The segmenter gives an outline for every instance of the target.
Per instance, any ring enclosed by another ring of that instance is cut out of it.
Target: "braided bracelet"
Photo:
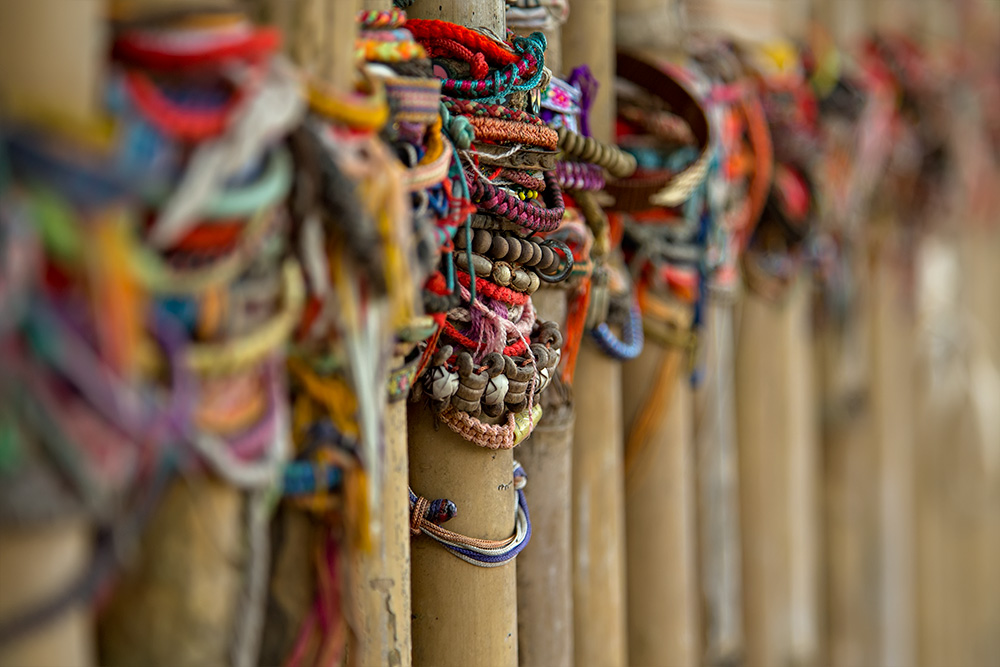
[[[430,501],[409,490],[411,534],[415,536],[422,533],[437,541],[455,556],[473,565],[481,567],[499,567],[516,557],[530,541],[532,531],[526,498],[523,491],[526,481],[526,476],[522,467],[515,460],[513,475],[518,502],[516,511],[514,535],[504,540],[488,540],[471,538],[442,528],[438,525],[457,515],[457,508],[453,502],[445,499]]]
[[[556,148],[558,141],[558,135],[552,128],[525,123],[488,117],[473,116],[468,119],[475,130],[476,140],[494,143],[521,144],[540,147],[551,150]]]
[[[561,190],[553,178],[546,173],[546,189],[544,193],[546,208],[542,208],[531,202],[522,201],[515,196],[508,194],[493,184],[477,178],[472,174],[469,179],[470,198],[483,210],[493,213],[534,231],[551,231],[558,227],[565,210]]]
[[[604,189],[605,183],[602,167],[598,165],[588,163],[560,161],[555,167],[555,179],[564,190],[585,191],[598,191]]]
[[[518,62],[518,54],[512,52],[506,44],[502,44],[482,33],[453,23],[439,20],[415,19],[407,19],[405,26],[418,41],[425,42],[436,39],[449,39],[462,44],[470,50],[475,52],[482,53],[487,60],[500,66],[507,66]]]
[[[546,38],[542,33],[536,32],[527,37],[515,37],[513,45],[516,53],[521,56],[518,60],[500,70],[494,70],[492,77],[478,80],[470,79],[447,78],[442,80],[442,89],[457,96],[469,98],[497,98],[512,92],[531,90],[539,85],[544,71],[544,51],[546,47]]]
[[[405,11],[394,8],[388,11],[366,10],[359,11],[357,15],[357,21],[361,29],[394,29],[402,27],[407,21],[407,17]]]
[[[641,352],[644,344],[644,339],[642,321],[642,315],[637,302],[633,301],[627,318],[622,327],[622,340],[616,337],[606,322],[602,322],[591,331],[592,338],[606,355],[620,361],[627,361],[637,358]]]
[[[624,178],[631,175],[636,170],[636,159],[631,155],[614,146],[610,145],[568,130],[561,126],[558,130],[558,145],[564,156],[596,164],[607,169],[609,173],[617,178]]]
[[[530,124],[537,126],[545,126],[544,121],[539,117],[521,110],[515,110],[499,104],[487,104],[479,101],[443,96],[441,101],[451,113],[464,116],[487,118],[492,118]]]
[[[229,37],[214,44],[210,43],[203,48],[192,50],[189,43],[180,48],[171,48],[170,40],[161,36],[158,31],[138,31],[123,34],[116,38],[112,50],[112,55],[115,59],[148,69],[161,69],[174,71],[178,69],[218,65],[235,59],[253,63],[262,61],[275,51],[280,43],[280,32],[274,28],[256,28],[236,40]]]

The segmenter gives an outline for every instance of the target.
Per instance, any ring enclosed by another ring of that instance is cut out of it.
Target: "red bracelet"
[[[450,322],[446,322],[443,331],[444,334],[464,347],[469,350],[475,350],[479,347],[477,343],[460,332]],[[503,351],[503,355],[515,357],[521,355],[526,351],[527,346],[523,339],[519,339],[510,345],[506,346]],[[477,288],[479,283],[477,282]]]
[[[157,44],[156,39],[140,34],[125,34],[115,40],[112,53],[114,58],[135,65],[152,69],[172,69],[218,65],[224,61],[235,59],[251,62],[258,62],[276,51],[280,44],[280,32],[273,28],[262,28],[254,30],[244,38],[215,45],[201,50],[190,52],[178,52]]]
[[[495,299],[509,305],[516,306],[523,306],[529,301],[530,295],[525,292],[520,292],[504,287],[484,278],[477,278],[476,285],[476,294]],[[469,289],[471,282],[471,275],[460,268],[456,267],[456,274],[461,285]]]
[[[438,39],[445,39],[454,41],[466,47],[473,52],[482,53],[490,63],[500,66],[507,66],[517,62],[520,58],[513,50],[478,32],[446,21],[422,19],[408,19],[404,25],[415,37],[419,41]]]
[[[197,141],[219,135],[226,129],[231,115],[243,99],[242,89],[234,94],[222,107],[206,110],[185,108],[170,101],[147,76],[134,69],[125,74],[125,88],[135,105],[148,121],[165,134],[179,139]]]

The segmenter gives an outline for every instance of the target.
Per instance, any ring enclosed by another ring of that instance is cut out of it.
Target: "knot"
[[[544,33],[535,31],[531,33],[528,37],[515,37],[514,44],[515,51],[522,53],[527,50],[537,50],[539,55],[545,51],[547,47],[547,39]]]
[[[464,150],[468,150],[475,138],[475,131],[468,118],[461,116],[454,116],[450,113],[445,105],[441,103],[440,110],[443,130],[451,140],[457,149]]]
[[[424,520],[424,515],[431,502],[425,498],[418,496],[411,509],[410,531],[412,535],[419,535],[421,531],[420,527]]]
[[[411,508],[410,531],[412,535],[419,535],[425,525],[430,524],[439,525],[448,521],[457,515],[457,505],[449,499],[438,499],[431,501],[423,497],[414,495],[415,500],[411,500]]]
[[[482,52],[476,52],[469,62],[472,76],[476,79],[479,80],[485,79],[489,72],[490,68],[485,56]]]

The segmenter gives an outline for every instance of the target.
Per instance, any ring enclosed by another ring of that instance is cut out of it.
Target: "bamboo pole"
[[[514,560],[496,568],[479,568],[462,561],[429,539],[415,538],[411,555],[413,663],[418,666],[448,667],[517,665],[517,638],[516,569]],[[513,533],[516,500],[512,482],[513,452],[509,450],[490,451],[473,445],[443,426],[437,428],[428,409],[411,405],[409,412],[410,479],[413,490],[427,499],[448,498],[455,502],[460,512],[447,526],[463,534],[489,539],[504,539]],[[505,34],[505,5],[503,0],[439,0],[435,3],[417,2],[408,11],[409,16],[449,21],[474,28],[484,27],[499,35]]]
[[[248,495],[210,476],[175,480],[147,526],[138,561],[128,568],[110,605],[102,634],[102,652],[108,664],[171,664],[176,665],[233,664],[244,665],[287,655],[312,596],[310,545],[314,535],[309,519],[284,508],[277,517],[275,530],[283,537],[273,558],[287,578],[269,583],[266,616],[260,622],[270,623],[270,632],[241,637],[234,635],[256,611],[256,602],[245,600],[251,569],[270,551],[263,497],[257,493]],[[294,3],[261,0],[262,9],[283,31],[294,60],[338,89],[346,89],[354,76],[353,46],[357,0],[298,0]],[[135,6],[164,8],[193,3],[188,0],[128,0]],[[259,658],[255,643],[261,643]]]
[[[533,522],[532,545],[517,558],[517,582],[518,654],[520,667],[568,667],[573,664],[573,645],[571,527],[570,506],[565,502],[571,493],[573,414],[571,395],[558,394],[554,384],[542,397],[544,411],[541,421],[528,440],[519,447],[518,459],[530,476],[530,482],[525,491]],[[538,290],[533,296],[533,304],[540,319],[565,325],[567,312],[567,290],[556,287]],[[545,65],[558,76],[562,67],[562,27],[557,21],[550,21],[540,30],[546,37]],[[535,29],[518,29],[519,34],[528,34]]]
[[[704,612],[705,661],[711,665],[729,664],[743,655],[745,642],[744,633],[740,510],[739,441],[737,434],[735,364],[734,303],[729,296],[711,294],[701,338],[705,351],[702,383],[695,397],[695,438],[699,533],[698,537],[700,585]]]
[[[609,667],[624,667],[627,663],[625,607],[624,538],[624,497],[622,464],[621,364],[606,357],[588,341],[584,341],[580,350],[575,378],[576,396],[572,467],[573,613],[574,654],[577,661]],[[586,63],[601,85],[590,113],[590,126],[595,139],[613,142],[614,86],[613,4],[611,0],[575,0],[563,33],[563,62],[566,70]]]
[[[0,98],[7,102],[35,104],[41,109],[54,110],[77,120],[92,120],[99,106],[104,64],[102,3],[97,0],[68,3],[50,0],[27,3],[0,3]],[[88,520],[73,511],[55,520],[0,526],[0,627],[65,593],[85,575],[93,554],[92,529]],[[0,646],[0,665],[14,667],[87,666],[96,664],[92,616],[87,599],[78,599],[38,626]]]
[[[700,606],[697,571],[696,508],[692,391],[688,375],[682,371],[687,365],[687,350],[675,347],[663,347],[648,341],[638,359],[625,364],[623,371],[623,397],[624,423],[634,432],[638,415],[649,399],[656,395],[662,402],[647,442],[635,458],[626,457],[629,463],[625,473],[628,595],[628,650],[631,664],[650,665],[692,666],[701,664]],[[658,392],[655,386],[665,383],[665,391]]]
[[[527,441],[520,446],[517,457],[531,478],[525,492],[533,523],[532,543],[517,559],[517,585],[518,656],[520,667],[568,667],[573,664],[573,643],[571,529],[570,505],[565,501],[571,495],[571,480],[573,424],[573,405],[562,398],[553,384],[542,397],[544,411],[541,421]],[[533,303],[540,319],[566,324],[567,294],[565,289],[553,288],[538,290],[533,296]]]

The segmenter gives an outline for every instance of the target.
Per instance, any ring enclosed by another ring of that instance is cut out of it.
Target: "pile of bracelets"
[[[531,432],[540,415],[539,394],[549,385],[561,357],[563,337],[556,324],[537,321],[530,295],[542,285],[565,281],[574,269],[574,253],[558,239],[532,238],[535,233],[555,230],[562,220],[565,208],[561,191],[552,173],[559,136],[528,107],[531,92],[545,85],[544,57],[545,39],[540,33],[501,42],[474,31],[442,21],[410,20],[405,25],[431,57],[434,72],[442,81],[442,116],[462,177],[458,193],[474,206],[462,210],[462,223],[455,234],[442,273],[427,287],[440,296],[456,295],[440,325],[439,331],[424,348],[425,362],[418,385],[420,394],[430,400],[443,424],[484,448],[513,447]]]
[[[800,57],[789,47],[772,47],[778,51],[755,59],[758,66],[758,91],[774,144],[774,161],[771,185],[759,222],[754,230],[743,258],[743,274],[748,287],[758,293],[771,299],[780,299],[794,282],[806,257],[806,248],[816,221],[815,187],[813,183],[814,161],[819,152],[818,106]]]
[[[302,105],[295,73],[275,55],[279,40],[275,30],[257,28],[237,12],[191,10],[114,25],[106,107],[114,132],[101,122],[67,137],[56,128],[15,122],[4,129],[3,156],[9,171],[0,186],[4,233],[19,259],[22,299],[4,304],[2,402],[24,408],[3,417],[24,466],[22,488],[5,484],[0,514],[12,508],[21,522],[87,511],[119,546],[131,546],[148,516],[147,508],[164,489],[173,472],[204,468],[247,495],[251,517],[261,517],[270,490],[281,487],[283,463],[289,452],[284,346],[299,319],[305,297],[301,273],[287,251],[288,216],[284,206],[294,167],[281,140],[301,118]],[[270,548],[265,523],[247,518],[248,572],[241,585],[247,602],[234,627],[233,652],[255,652]],[[111,568],[99,549],[90,576],[99,589]],[[241,150],[234,154],[228,146],[247,125],[254,131],[239,136]],[[35,508],[17,501],[20,491],[29,495]]]

